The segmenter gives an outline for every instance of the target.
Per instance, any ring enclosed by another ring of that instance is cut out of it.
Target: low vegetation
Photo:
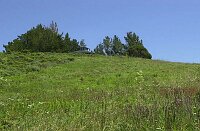
[[[72,58],[65,54],[59,55],[61,54],[45,53],[47,54],[41,53],[15,53],[9,54],[1,53],[0,56],[0,75],[1,77],[17,75],[35,71],[39,71],[48,67],[55,66],[59,64],[62,64],[67,63],[74,60],[74,58]]]
[[[0,68],[1,72],[0,83],[0,130],[79,130],[123,130],[131,131],[150,130],[154,131],[159,130],[187,130],[196,131],[200,130],[200,95],[199,91],[200,81],[200,64],[195,64],[173,63],[161,61],[155,61],[122,56],[116,57],[109,57],[94,55],[79,55],[59,53],[35,53],[25,54],[21,53],[19,54],[0,54]]]

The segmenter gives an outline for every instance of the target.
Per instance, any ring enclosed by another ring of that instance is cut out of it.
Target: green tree
[[[115,54],[122,55],[124,52],[124,47],[120,39],[119,40],[119,36],[118,38],[115,34],[112,41],[112,46],[113,48],[112,49],[114,53]]]
[[[106,36],[103,40],[103,42],[97,45],[97,46],[94,50],[95,53],[105,55],[112,55],[113,54],[112,45],[112,39],[108,36]]]
[[[105,55],[113,55],[117,54],[120,55],[124,55],[126,51],[126,47],[116,35],[114,35],[113,39],[108,36],[107,36],[104,38],[102,43],[98,44],[96,48],[94,50],[95,53]]]
[[[75,39],[70,40],[72,39],[69,37],[69,33],[67,33],[64,38],[64,43],[65,51],[63,52],[73,52],[79,50],[80,46],[79,47],[79,42]]]
[[[80,49],[79,42],[75,39],[74,38],[71,42],[71,48],[70,52],[78,51]]]
[[[80,47],[86,47],[87,46],[84,40],[85,39],[82,39],[79,44]]]
[[[75,39],[73,39],[71,40],[68,33],[66,34],[64,38],[63,39],[63,34],[59,34],[58,32],[58,28],[57,23],[53,22],[52,22],[49,27],[46,27],[40,24],[39,24],[26,32],[26,33],[19,36],[11,42],[8,42],[8,44],[4,46],[6,52],[11,52],[15,51],[20,52],[28,50],[28,51],[35,52],[71,52],[79,50],[79,42]]]
[[[70,52],[71,40],[69,36],[69,32],[68,34],[67,32],[64,38],[64,52]]]
[[[100,45],[99,43],[95,49],[94,48],[94,53],[98,54],[105,55],[104,52],[104,47],[102,43],[100,43]]]
[[[61,46],[63,41],[62,38],[62,34],[58,34],[58,32],[53,31],[52,28],[48,27],[45,27],[40,24],[35,27],[34,27],[28,31],[26,33],[19,36],[18,37],[18,38],[13,40],[13,41],[8,43],[8,45],[4,45],[6,52],[18,51],[19,52],[26,50],[28,50],[32,52],[58,52],[61,50],[59,49]]]
[[[111,55],[112,53],[112,39],[108,36],[106,36],[103,40],[103,44],[102,42],[104,49],[104,50],[106,54],[107,55]]]
[[[135,34],[136,33],[128,32],[126,37],[124,37],[126,41],[127,45],[127,51],[128,55],[134,57],[138,57],[150,59],[152,58],[152,56],[148,51],[143,45],[143,41],[138,38],[140,37]]]
[[[52,30],[53,32],[58,33],[58,27],[57,23],[52,21],[52,22],[48,28]]]

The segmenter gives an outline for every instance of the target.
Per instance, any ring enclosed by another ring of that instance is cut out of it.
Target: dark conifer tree
[[[46,27],[40,24],[26,32],[26,33],[19,36],[18,37],[18,38],[13,40],[13,41],[8,43],[8,45],[4,45],[5,51],[8,52],[14,52],[12,51],[19,52],[27,51],[34,52],[71,52],[79,50],[79,42],[75,39],[71,40],[68,33],[67,33],[63,39],[62,35],[64,34],[59,34],[58,32],[58,28],[57,23],[53,22],[52,22],[49,27]]]
[[[112,49],[114,53],[114,54],[119,55],[125,54],[124,53],[124,47],[120,39],[119,40],[119,36],[118,38],[115,34],[112,41],[112,46],[113,48]]]
[[[138,57],[150,59],[152,58],[152,56],[148,51],[143,45],[142,39],[141,41],[139,38],[140,37],[135,34],[136,33],[128,32],[126,37],[124,37],[127,43],[127,51],[128,55],[134,57]]]

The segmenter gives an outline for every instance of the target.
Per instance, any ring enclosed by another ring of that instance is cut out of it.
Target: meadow
[[[124,56],[105,56],[93,55],[50,53],[20,53],[6,54],[0,53],[0,130],[31,130],[35,131],[44,130],[53,131],[57,130],[82,131],[157,131],[196,131],[200,130],[200,64],[175,63],[157,60],[149,60],[137,58],[133,58]]]

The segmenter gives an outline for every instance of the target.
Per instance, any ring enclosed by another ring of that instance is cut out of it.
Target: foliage
[[[124,55],[128,54],[128,56],[134,57],[138,57],[142,58],[151,59],[152,57],[152,56],[144,46],[142,40],[139,39],[139,35],[138,37],[135,33],[129,32],[128,32],[126,37],[124,37],[126,41],[126,44],[123,44],[119,38],[118,36],[114,35],[113,39],[107,36],[104,38],[102,43],[101,43],[94,49],[95,53],[105,55]]]
[[[8,45],[4,45],[5,51],[8,52],[23,52],[27,51],[32,52],[73,52],[79,50],[79,42],[75,39],[73,39],[71,40],[68,33],[67,33],[63,39],[62,35],[64,34],[59,34],[58,32],[58,28],[57,23],[52,22],[49,27],[46,27],[40,24],[26,32],[26,33],[19,36],[18,37],[18,38],[13,40],[13,41],[8,43]]]
[[[86,44],[83,38],[80,42],[80,47],[86,47]]]
[[[136,57],[138,57],[150,59],[153,57],[151,55],[146,48],[141,45],[137,44],[139,45],[136,45],[128,47],[128,50],[127,51],[129,56]]]
[[[129,56],[138,57],[144,58],[151,59],[152,57],[150,53],[148,51],[143,45],[143,44],[142,40],[139,39],[139,35],[138,37],[135,33],[129,32],[128,32],[126,37],[124,37],[127,43],[128,50],[127,51]]]
[[[126,45],[122,44],[122,43],[120,39],[119,40],[119,36],[118,38],[115,34],[113,38],[113,44],[112,42],[113,48],[113,50],[114,54],[123,55],[125,52],[125,47],[124,46]]]
[[[123,55],[125,51],[124,50],[124,46],[120,40],[118,36],[117,38],[116,34],[113,38],[113,39],[108,36],[106,36],[103,40],[103,42],[98,45],[97,46],[94,50],[95,53],[105,55]]]
[[[112,53],[112,39],[108,36],[106,36],[103,40],[103,44],[102,42],[105,52],[106,55],[111,55]]]
[[[48,28],[40,24],[26,32],[26,33],[19,36],[11,42],[10,43],[9,41],[7,45],[4,45],[5,51],[6,52],[8,53],[13,52],[25,52],[23,53],[32,52],[51,52],[64,53],[75,52],[80,51],[83,47],[87,49],[86,44],[84,40],[82,39],[79,43],[79,41],[75,39],[71,39],[68,33],[63,37],[63,33],[59,34],[58,30],[58,26],[57,23],[52,21]],[[113,39],[108,36],[104,38],[102,43],[98,44],[94,51],[96,54],[107,55],[125,55],[127,54],[132,57],[138,57],[150,59],[152,58],[151,54],[148,51],[144,46],[143,43],[135,33],[129,32],[128,32],[126,37],[124,37],[126,41],[126,45],[122,43],[118,36],[114,35]]]
[[[70,38],[68,33],[67,33],[64,38],[64,44],[62,48],[63,50],[63,52],[73,52],[79,50],[80,46],[79,48],[79,42],[75,39],[70,40],[72,39]]]
[[[104,55],[104,47],[102,43],[101,43],[99,44],[98,44],[96,48],[94,50],[95,53],[98,54]]]

